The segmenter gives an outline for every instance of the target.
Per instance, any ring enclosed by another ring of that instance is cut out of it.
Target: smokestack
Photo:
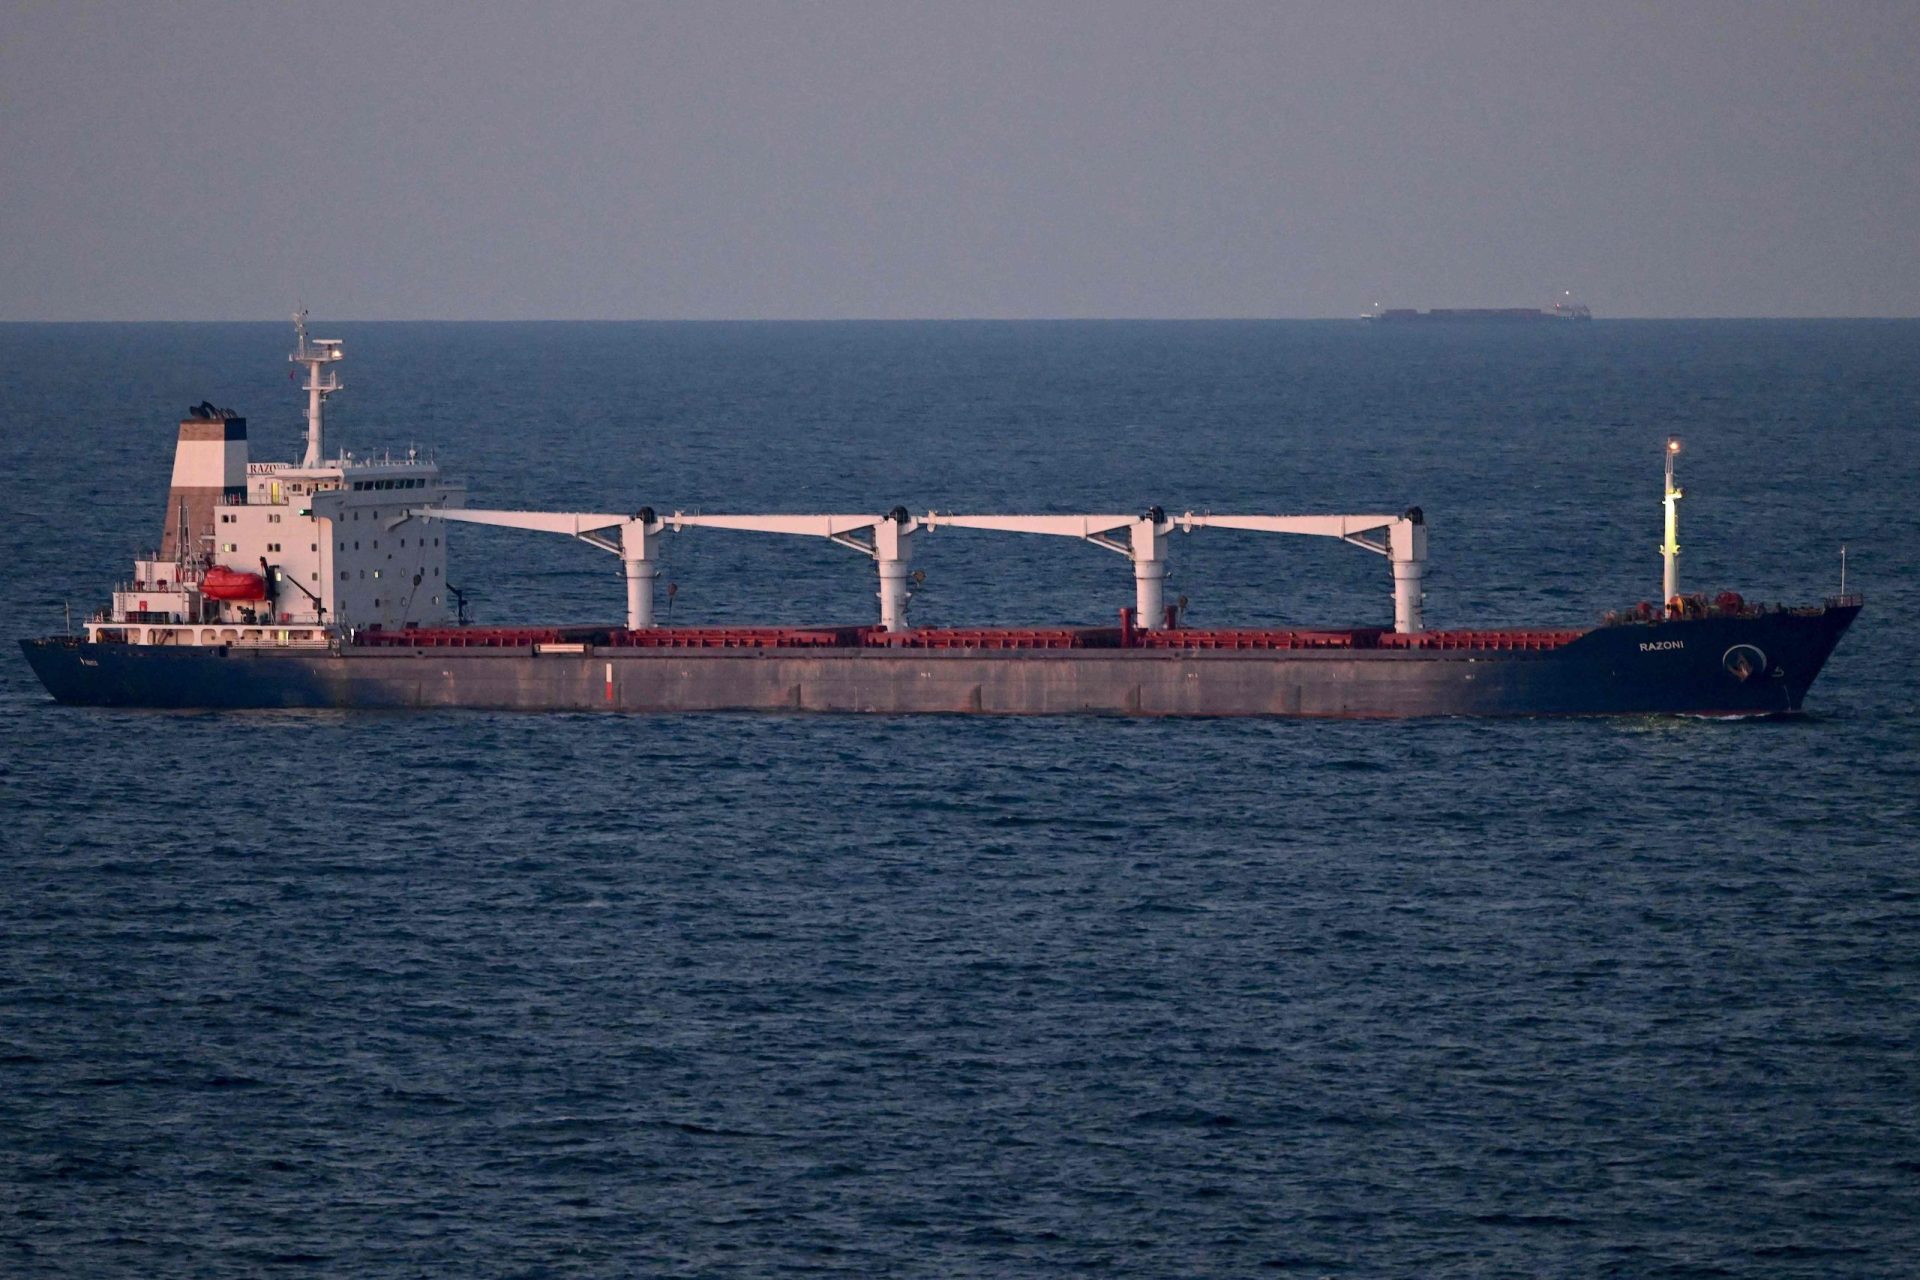
[[[160,557],[163,561],[189,558],[202,549],[200,538],[214,528],[217,511],[223,500],[245,498],[248,457],[246,419],[203,402],[180,422],[170,489],[164,518]]]

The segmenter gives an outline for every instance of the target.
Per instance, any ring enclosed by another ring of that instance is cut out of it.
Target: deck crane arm
[[[1333,515],[1321,516],[1237,515],[1189,512],[1170,518],[1157,506],[1137,516],[1107,514],[1035,515],[954,515],[929,512],[923,525],[1075,537],[1128,556],[1134,567],[1137,618],[1144,629],[1164,626],[1163,590],[1166,573],[1166,539],[1169,532],[1214,528],[1333,537],[1390,559],[1395,582],[1395,630],[1408,633],[1422,630],[1421,587],[1426,557],[1426,532],[1422,513],[1415,507],[1400,515]]]
[[[449,520],[566,535],[620,556],[624,562],[627,591],[627,627],[641,629],[653,626],[653,583],[660,570],[655,554],[657,538],[665,526],[648,507],[630,515],[597,513],[490,510],[434,507],[410,509],[403,518]]]
[[[1163,588],[1166,575],[1165,539],[1173,524],[1159,507],[1154,507],[1139,515],[1101,514],[1047,515],[978,515],[929,513],[922,522],[928,527],[946,527],[1074,537],[1128,557],[1133,564],[1136,589],[1136,616],[1142,628],[1157,629],[1164,625]]]
[[[911,554],[911,537],[922,525],[901,506],[881,515],[829,514],[694,515],[676,511],[663,522],[676,532],[684,528],[709,528],[823,538],[872,558],[878,567],[881,625],[889,632],[907,631],[908,568]]]
[[[620,555],[626,565],[629,629],[653,626],[653,582],[659,571],[654,553],[660,533],[706,528],[822,537],[868,556],[878,562],[882,623],[890,631],[905,630],[910,536],[920,525],[900,506],[885,515],[790,514],[743,515],[674,513],[663,518],[647,507],[631,516],[601,513],[447,509],[414,508],[403,517],[448,520],[562,534]]]
[[[1416,633],[1422,630],[1422,584],[1427,553],[1426,530],[1422,511],[1417,506],[1400,515],[1260,516],[1185,512],[1173,522],[1184,531],[1209,527],[1263,532],[1332,537],[1389,558],[1394,579],[1395,632]]]

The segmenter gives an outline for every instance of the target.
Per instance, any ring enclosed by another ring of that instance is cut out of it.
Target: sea
[[[328,446],[430,453],[485,506],[594,511],[1374,512],[1421,506],[1430,527],[1432,626],[1581,626],[1659,593],[1663,448],[1680,437],[1682,588],[1812,604],[1845,586],[1867,602],[1797,718],[1355,722],[846,716],[112,711],[54,706],[17,652],[0,654],[0,1277],[1444,1276],[1899,1277],[1920,1264],[1920,321],[1604,321],[1545,326],[1370,326],[1357,322],[317,323],[346,344]],[[289,378],[290,324],[0,324],[0,616],[15,639],[76,627],[160,534],[176,422],[202,400],[246,414],[256,459],[298,457],[304,397]],[[1169,590],[1193,625],[1379,625],[1392,617],[1386,562],[1339,542],[1208,531],[1173,536]],[[1081,542],[940,530],[919,542],[912,616],[924,625],[1111,623],[1132,592],[1126,560]],[[699,530],[668,541],[673,623],[861,623],[877,616],[871,563],[828,543]],[[458,527],[448,574],[483,622],[618,621],[624,600],[618,560],[565,537]]]

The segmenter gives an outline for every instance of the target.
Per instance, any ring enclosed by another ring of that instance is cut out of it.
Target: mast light
[[[1665,487],[1663,503],[1664,513],[1664,538],[1661,548],[1663,564],[1662,599],[1662,612],[1671,615],[1674,610],[1678,592],[1677,577],[1677,562],[1680,550],[1677,538],[1677,503],[1684,495],[1680,487],[1675,484],[1674,459],[1682,447],[1678,436],[1668,436],[1664,459]]]

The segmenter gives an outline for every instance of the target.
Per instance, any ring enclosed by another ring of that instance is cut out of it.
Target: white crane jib
[[[1416,506],[1401,515],[1260,516],[1186,512],[1174,522],[1184,531],[1209,527],[1336,538],[1389,558],[1394,579],[1395,631],[1404,634],[1421,632],[1424,566],[1427,558],[1427,540],[1423,512]]]
[[[627,627],[641,629],[653,626],[653,583],[660,569],[654,556],[656,537],[664,526],[649,507],[631,515],[592,513],[455,509],[439,508],[411,509],[406,517],[447,520],[562,534],[619,555],[624,562],[627,592]]]
[[[676,531],[686,527],[710,528],[824,538],[872,558],[878,567],[881,624],[889,633],[908,630],[906,615],[911,537],[922,525],[900,506],[883,515],[835,514],[691,515],[676,511],[665,522]]]
[[[924,520],[925,525],[1075,537],[1127,556],[1133,562],[1136,591],[1136,616],[1142,628],[1157,629],[1164,626],[1164,582],[1167,574],[1166,537],[1176,527],[1183,533],[1206,527],[1333,537],[1389,558],[1395,582],[1395,631],[1410,633],[1422,630],[1422,582],[1427,551],[1424,518],[1418,507],[1398,515],[1265,516],[1187,512],[1171,519],[1155,506],[1140,515],[951,515],[931,512]]]
[[[409,511],[407,517],[449,520],[562,534],[622,556],[627,573],[627,627],[640,630],[653,626],[653,585],[659,571],[656,553],[658,535],[669,529],[707,528],[822,537],[875,559],[879,569],[882,625],[889,631],[905,631],[911,534],[920,526],[902,507],[885,514],[769,515],[690,514],[678,512],[663,518],[647,507],[630,516],[613,514],[428,508]]]
[[[1172,525],[1157,506],[1140,515],[1098,514],[1054,515],[956,515],[929,513],[923,523],[928,527],[948,527],[1074,537],[1128,557],[1133,562],[1136,591],[1136,616],[1142,628],[1157,629],[1163,627],[1163,588],[1166,575],[1165,538]]]

